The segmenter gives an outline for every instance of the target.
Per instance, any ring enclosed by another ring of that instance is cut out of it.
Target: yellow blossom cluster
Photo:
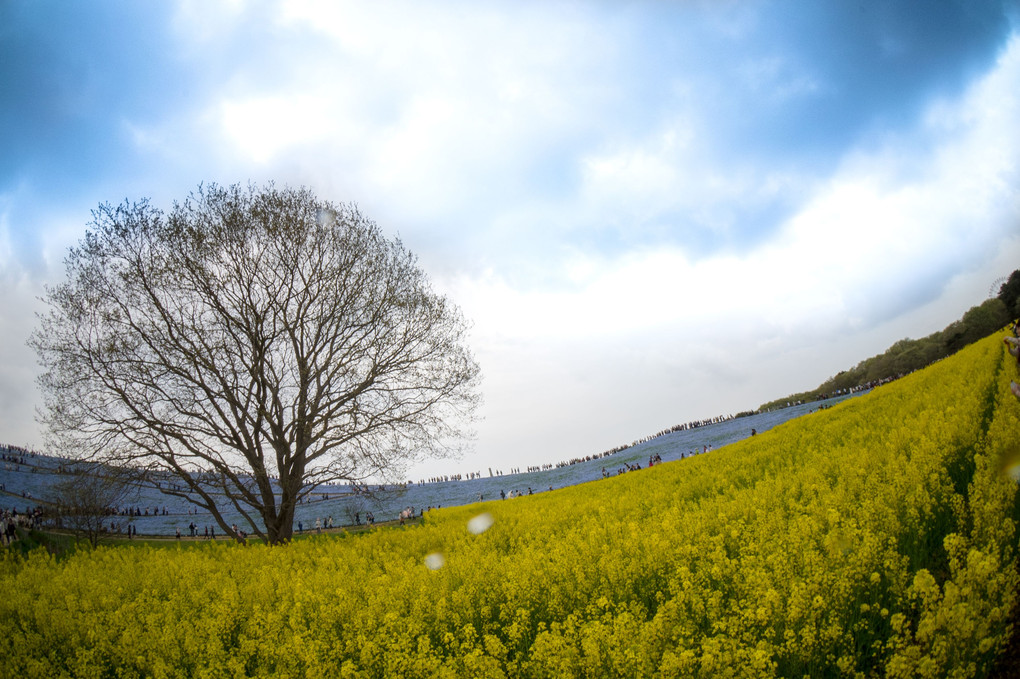
[[[210,544],[197,548],[110,547],[57,559],[39,550],[26,558],[4,555],[0,564],[1,677],[674,677],[979,676],[988,670],[1009,634],[1008,615],[1017,602],[1017,482],[1009,471],[1019,460],[1020,404],[1008,391],[1016,368],[997,337],[990,337],[912,376],[708,454],[537,496],[433,511],[423,526],[308,539],[277,547]]]

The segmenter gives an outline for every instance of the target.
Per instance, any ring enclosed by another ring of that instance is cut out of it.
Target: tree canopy
[[[147,468],[165,492],[182,495],[211,513],[225,533],[238,535],[223,517],[223,504],[239,512],[257,535],[275,543],[291,537],[295,505],[318,484],[361,480],[403,470],[412,460],[455,453],[467,435],[477,406],[479,369],[466,343],[467,324],[457,306],[435,291],[415,258],[397,239],[389,239],[353,205],[322,201],[306,189],[206,185],[165,213],[146,200],[99,206],[83,240],[66,256],[66,281],[45,291],[49,308],[30,340],[45,370],[39,380],[45,403],[42,419],[64,453]]]
[[[1013,271],[1005,282],[1001,285],[996,298],[1002,301],[1011,315],[1015,318],[1020,317],[1020,269]]]

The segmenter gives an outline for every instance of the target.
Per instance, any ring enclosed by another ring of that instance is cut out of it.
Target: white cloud
[[[635,240],[681,241],[688,235],[716,242],[731,242],[750,227],[740,221],[771,207],[793,203],[809,193],[817,182],[816,178],[784,166],[762,166],[750,160],[722,161],[719,157],[717,132],[712,121],[701,120],[702,113],[674,111],[670,120],[645,138],[611,148],[598,149],[581,159],[582,183],[577,207],[588,223],[611,223],[624,235],[633,230],[642,235]]]
[[[783,394],[808,388],[907,335],[919,336],[939,329],[981,300],[990,281],[1009,270],[978,270],[983,266],[1004,266],[1000,247],[1019,257],[1017,160],[1020,156],[1020,104],[1014,85],[1020,81],[1020,41],[1013,40],[994,71],[955,102],[941,102],[925,117],[927,148],[918,162],[924,172],[904,172],[903,157],[916,154],[916,138],[889,138],[881,148],[853,152],[784,225],[775,238],[750,252],[694,259],[679,246],[631,252],[614,257],[577,253],[562,262],[563,279],[554,288],[519,288],[496,270],[447,282],[452,295],[476,323],[475,340],[484,369],[492,424],[483,425],[481,446],[488,451],[535,451],[534,462],[589,453],[681,420],[747,408]],[[617,193],[620,201],[667,194],[670,181],[682,170],[661,157],[648,158],[638,151],[591,163],[591,181],[634,182]],[[908,315],[913,325],[902,323],[896,301],[912,293],[912,277],[926,278],[928,270],[946,277],[932,282],[937,299]]]
[[[611,35],[605,22],[566,6],[524,7],[510,16],[503,7],[385,3],[368,7],[359,3],[291,2],[280,7],[279,30],[296,41],[276,68],[283,74],[260,83],[250,74],[236,74],[215,107],[223,136],[252,161],[306,169],[330,164],[312,176],[320,184],[326,175],[362,201],[387,203],[400,224],[447,224],[451,230],[463,231],[469,219],[473,229],[487,228],[529,196],[546,156],[605,126],[608,106],[619,91],[601,86],[597,73],[608,70],[625,27],[617,25]]]
[[[0,194],[0,271],[13,264],[14,250],[11,241],[11,229],[9,221],[9,212],[10,196],[5,194]]]
[[[245,156],[255,162],[263,164],[273,160],[282,150],[294,148],[322,138],[330,127],[330,102],[318,96],[302,94],[260,96],[242,100],[226,100],[221,103],[221,125],[228,138],[232,140]]]
[[[766,9],[738,4],[693,13],[558,3],[495,4],[354,3],[300,0],[270,5],[180,3],[174,28],[181,39],[179,59],[194,67],[198,95],[146,120],[125,120],[123,130],[134,145],[130,172],[106,171],[90,182],[88,206],[55,208],[38,224],[51,272],[80,233],[89,208],[98,200],[150,195],[164,208],[203,180],[304,183],[331,200],[355,200],[389,232],[398,231],[475,324],[474,343],[486,376],[487,415],[477,447],[481,456],[513,455],[543,462],[610,447],[672,423],[748,407],[790,391],[808,387],[911,330],[906,320],[943,326],[986,292],[978,268],[1000,266],[996,250],[1017,249],[1020,47],[1014,37],[994,70],[960,97],[932,104],[914,128],[848,151],[830,174],[819,177],[766,144],[742,158],[731,121],[710,117],[736,102],[760,101],[774,107],[826,91],[825,73],[799,63],[793,48],[764,61],[746,61],[768,42]],[[671,46],[641,42],[665,34],[652,22],[665,16],[676,23]],[[28,325],[29,310],[8,304],[4,322]],[[7,277],[4,293],[29,295],[25,280]],[[766,237],[744,222],[748,218],[779,223]],[[0,221],[0,263],[12,259],[2,235],[15,227]],[[901,302],[919,289],[935,290],[921,301]],[[689,245],[685,228],[712,246]],[[943,282],[948,292],[925,305]]]
[[[193,43],[214,44],[222,40],[224,35],[234,29],[238,20],[242,18],[249,4],[241,0],[226,0],[215,3],[208,3],[201,0],[178,0],[174,20],[175,28],[182,37]]]
[[[34,382],[38,370],[35,356],[26,343],[35,323],[34,314],[42,309],[37,299],[43,292],[40,282],[31,278],[19,262],[8,260],[0,261],[0,323],[0,356],[4,356],[0,363],[0,410],[3,414],[0,430],[0,443],[37,447],[41,442],[34,419],[34,409],[37,402],[36,389]]]

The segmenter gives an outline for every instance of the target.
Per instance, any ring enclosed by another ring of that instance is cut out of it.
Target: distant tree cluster
[[[883,353],[861,361],[853,368],[838,373],[813,390],[791,395],[762,405],[758,410],[767,410],[783,406],[791,402],[816,400],[831,395],[845,392],[859,386],[879,382],[915,371],[949,355],[1001,328],[1020,315],[1020,270],[1015,270],[1000,288],[998,295],[968,310],[962,317],[942,330],[919,339],[903,339],[895,343]]]

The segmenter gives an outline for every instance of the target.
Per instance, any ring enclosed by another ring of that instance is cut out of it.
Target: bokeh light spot
[[[468,531],[476,535],[483,533],[493,525],[494,521],[492,515],[487,512],[485,512],[472,518],[468,523]]]

